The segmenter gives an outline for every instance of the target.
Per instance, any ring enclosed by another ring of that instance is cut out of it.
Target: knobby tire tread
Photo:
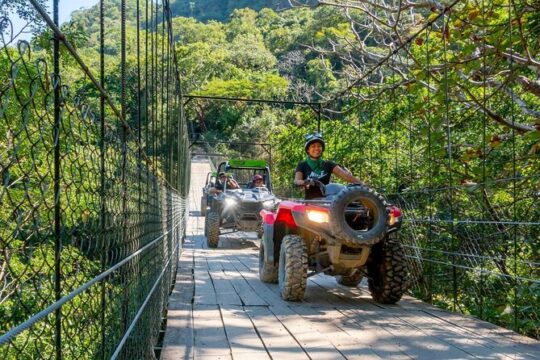
[[[363,277],[361,272],[358,271],[355,275],[351,276],[345,275],[340,275],[336,276],[336,281],[340,284],[346,286],[352,287],[356,287],[361,281]]]
[[[281,291],[281,295],[284,300],[293,301],[300,301],[304,298],[307,282],[308,258],[307,253],[307,249],[302,238],[297,235],[286,235],[283,239],[281,246],[279,264],[279,286]]]
[[[220,221],[220,215],[212,211],[207,214],[207,230],[206,228],[207,236],[207,244],[209,248],[218,248],[219,239]]]
[[[371,252],[376,258],[368,264],[368,287],[373,299],[377,302],[384,304],[394,304],[399,301],[407,289],[408,281],[407,283],[408,275],[404,250],[398,238],[396,233],[391,233],[380,245],[379,251]]]
[[[261,281],[268,283],[278,283],[278,266],[274,262],[264,261],[264,250],[263,239],[261,242],[259,249],[259,277]]]

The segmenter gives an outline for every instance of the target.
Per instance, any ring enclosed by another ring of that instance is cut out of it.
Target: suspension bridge
[[[518,108],[527,110],[527,103],[517,92],[488,80],[487,71],[503,73],[534,89],[520,69],[537,69],[539,60],[514,53],[492,51],[484,38],[484,52],[473,55],[506,59],[475,74],[474,80],[482,91],[465,92],[452,74],[455,70],[446,26],[461,21],[451,9],[460,1],[449,3],[385,55],[380,57],[343,93],[325,102],[287,102],[310,109],[315,122],[293,130],[291,136],[301,138],[308,128],[330,134],[329,143],[350,134],[354,151],[365,154],[362,175],[403,209],[405,220],[402,236],[412,280],[410,294],[393,307],[372,302],[364,285],[352,289],[337,284],[332,278],[319,275],[309,278],[305,301],[294,303],[282,301],[277,286],[258,281],[258,238],[248,233],[221,236],[218,249],[207,249],[199,201],[207,172],[212,170],[212,157],[218,152],[208,143],[194,151],[188,108],[195,101],[243,101],[275,103],[261,99],[231,99],[184,95],[169,1],[99,2],[96,53],[81,53],[74,36],[59,27],[59,0],[53,0],[50,13],[39,0],[29,0],[20,15],[29,23],[39,23],[45,40],[37,46],[21,40],[9,17],[0,12],[0,174],[0,353],[7,359],[177,359],[306,358],[310,359],[465,358],[540,359],[538,320],[540,278],[538,252],[539,237],[537,153],[533,145],[523,153],[518,150],[536,139],[537,128],[525,122],[535,109],[517,115]],[[421,101],[427,105],[418,109],[408,91],[414,83],[395,70],[396,64],[415,64],[414,54],[427,61],[419,82],[429,90]],[[360,103],[363,107],[362,118],[345,134],[331,132],[341,121],[335,117],[353,111]],[[488,137],[490,118],[508,129],[504,136]],[[509,16],[507,38],[523,38],[518,22]],[[121,15],[118,28],[106,28],[106,15],[113,9]],[[481,139],[468,137],[459,130],[468,126],[483,134]],[[369,77],[392,72],[388,82],[369,83]],[[478,161],[479,182],[468,181],[467,174]],[[478,14],[469,12],[470,20],[494,10],[483,4]],[[445,111],[441,123],[429,123],[436,111]],[[457,153],[468,156],[464,166],[456,164]],[[270,162],[278,169],[283,158],[271,155]],[[395,105],[389,113],[382,110],[385,100]],[[494,103],[504,93],[510,105]],[[505,110],[508,117],[497,117],[494,108]],[[357,104],[345,97],[346,92],[357,95]],[[519,7],[501,4],[512,15]],[[497,174],[493,164],[500,164],[505,174]],[[119,51],[111,50],[110,42],[119,42]],[[522,133],[532,134],[525,141],[515,136]],[[420,56],[412,46],[425,46]],[[135,25],[135,31],[127,31],[127,21]],[[409,136],[401,136],[397,128],[405,128]],[[499,151],[501,141],[511,144]]]
[[[217,249],[208,248],[203,233],[204,217],[200,216],[200,200],[207,173],[211,170],[208,160],[202,157],[193,161],[191,166],[190,209],[185,243],[178,264],[177,280],[169,301],[167,323],[161,359],[209,358],[222,359],[403,359],[418,358],[422,359],[511,358],[535,359],[540,351],[538,342],[480,320],[441,310],[408,296],[396,305],[386,306],[373,302],[365,286],[354,288],[338,285],[332,277],[321,275],[309,278],[306,297],[302,303],[293,303],[282,300],[278,285],[261,282],[258,274],[259,240],[255,235],[237,234],[222,235]]]

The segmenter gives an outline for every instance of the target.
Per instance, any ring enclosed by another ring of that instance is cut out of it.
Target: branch
[[[524,89],[528,90],[531,93],[540,98],[540,82],[538,81],[534,81],[522,75],[519,75],[515,77],[516,82],[522,85]]]
[[[521,65],[527,66],[528,68],[537,73],[540,73],[540,62],[533,59],[529,59],[522,56],[518,53],[513,51],[510,52],[506,51],[501,51],[495,47],[491,45],[483,45],[487,49],[493,51],[493,53],[507,59],[515,62]]]
[[[462,79],[476,86],[482,87],[486,86],[497,90],[501,90],[511,97],[512,101],[516,103],[522,110],[524,114],[528,115],[540,120],[540,111],[530,109],[526,102],[510,88],[503,83],[495,80],[479,81],[475,81],[468,78],[463,72],[459,71],[458,73]]]
[[[480,110],[497,122],[503,125],[507,126],[520,132],[525,132],[536,131],[535,127],[523,124],[517,123],[514,121],[506,119],[500,115],[494,112],[486,106],[473,95],[466,87],[461,85],[462,84],[457,83],[458,87],[468,95],[473,102],[478,108]],[[458,95],[459,98],[459,92]]]

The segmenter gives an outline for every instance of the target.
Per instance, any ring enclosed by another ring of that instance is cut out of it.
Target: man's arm
[[[236,182],[237,181],[236,180],[232,179],[232,178],[228,180],[229,186],[232,189],[238,189],[239,187],[238,183]]]
[[[294,185],[299,186],[303,186],[305,185],[305,181],[303,179],[303,173],[299,171],[296,171],[295,174]]]
[[[362,180],[357,177],[356,177],[349,172],[346,171],[338,165],[336,165],[333,170],[332,172],[338,177],[343,180],[349,183],[364,184],[365,184]]]

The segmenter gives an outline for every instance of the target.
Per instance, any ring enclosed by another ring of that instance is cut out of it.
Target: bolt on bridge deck
[[[473,358],[496,359],[540,359],[540,343],[489,323],[439,309],[407,296],[396,305],[388,306],[373,302],[365,287],[349,288],[337,284],[332,277],[320,275],[309,278],[305,301],[299,303],[287,302],[281,299],[277,285],[260,282],[258,275],[258,239],[245,234],[221,235],[218,249],[208,249],[203,233],[204,217],[199,216],[201,189],[210,166],[205,160],[195,160],[192,164],[191,196],[190,200],[191,210],[186,241],[180,257],[176,285],[169,301],[167,325],[161,358],[166,359],[364,359],[456,359]]]

